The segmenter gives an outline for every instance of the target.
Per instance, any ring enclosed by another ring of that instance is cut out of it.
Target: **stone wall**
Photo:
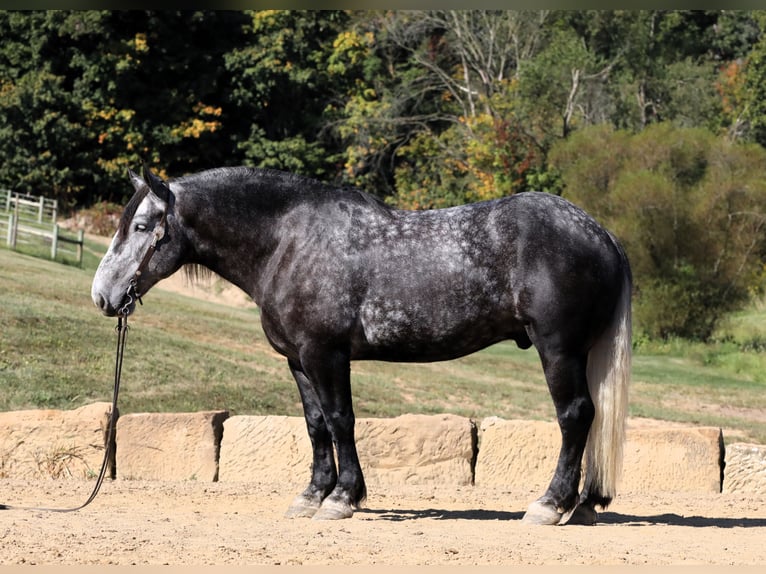
[[[387,419],[367,418],[357,419],[356,434],[360,459],[368,485],[411,484],[481,485],[544,490],[554,472],[561,438],[554,422],[507,420],[491,417],[478,423],[460,416],[446,415],[406,415]],[[116,458],[112,466],[118,479],[237,481],[309,480],[311,449],[303,418],[279,416],[231,416],[223,410],[192,413],[146,413],[122,415],[117,421]],[[766,492],[766,446],[737,443],[725,448],[721,429],[709,427],[645,427],[629,424],[621,485],[622,491]],[[110,404],[98,403],[70,411],[21,411],[0,413],[0,477],[91,478],[98,473],[103,455]]]

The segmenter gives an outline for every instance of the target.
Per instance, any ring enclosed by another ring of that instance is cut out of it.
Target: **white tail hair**
[[[586,463],[584,491],[601,495],[608,501],[615,496],[617,483],[622,469],[623,451],[628,404],[628,389],[630,380],[632,347],[631,314],[631,279],[626,273],[620,297],[610,324],[601,335],[589,352],[587,367],[587,379],[589,392],[595,407],[595,415],[586,444],[585,459]]]

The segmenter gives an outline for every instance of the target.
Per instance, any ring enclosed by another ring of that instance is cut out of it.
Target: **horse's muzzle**
[[[109,317],[113,317],[117,315],[118,307],[113,306],[103,295],[96,295],[93,299],[95,304],[101,311],[104,315]],[[121,303],[120,308],[124,305]]]
[[[114,306],[105,296],[98,294],[93,297],[94,304],[98,307],[105,316],[110,317],[121,316],[123,317],[132,314],[135,309],[137,298],[129,294],[125,295],[119,305]]]

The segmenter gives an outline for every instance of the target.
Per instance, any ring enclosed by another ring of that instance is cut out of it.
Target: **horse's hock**
[[[393,418],[362,418],[357,421],[356,434],[360,459],[369,487],[399,484],[475,485],[544,490],[556,463],[560,442],[558,427],[554,422],[507,420],[491,417],[477,423],[467,418],[448,414],[440,415],[404,415]],[[118,419],[116,441],[116,475],[118,479],[266,482],[300,481],[309,476],[312,452],[302,417],[270,416],[229,416],[225,410],[193,413],[143,413],[123,415]],[[627,492],[655,491],[721,492],[743,492],[766,493],[766,446],[738,443],[725,446],[720,428],[647,426],[629,422],[621,490]],[[0,413],[0,478],[90,478],[96,475],[103,456],[110,403],[98,403],[70,411],[37,410]]]

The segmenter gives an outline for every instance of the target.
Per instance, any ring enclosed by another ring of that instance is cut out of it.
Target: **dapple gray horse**
[[[285,172],[245,168],[219,168],[165,182],[145,167],[141,177],[130,171],[135,193],[127,205],[114,238],[95,275],[92,288],[93,301],[106,316],[130,315],[139,296],[186,264],[210,270],[244,290],[259,305],[263,331],[274,348],[285,357],[298,386],[313,451],[310,483],[291,505],[287,515],[331,519],[350,517],[367,495],[355,444],[349,361],[367,359],[404,362],[449,360],[472,353],[502,340],[514,340],[520,348],[536,347],[556,410],[562,441],[557,467],[547,491],[527,509],[524,521],[545,524],[596,522],[596,506],[606,507],[613,499],[621,464],[631,357],[631,272],[626,255],[614,237],[581,209],[558,196],[533,192],[453,208],[422,211],[395,210],[359,190],[335,187]],[[583,485],[580,492],[582,458],[586,459]]]

